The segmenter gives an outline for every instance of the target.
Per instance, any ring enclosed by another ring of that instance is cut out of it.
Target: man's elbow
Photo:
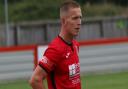
[[[29,84],[32,86],[33,86],[41,82],[41,79],[39,78],[32,78],[29,80]]]
[[[34,79],[30,79],[29,82],[30,87],[31,86],[35,85],[35,83]]]

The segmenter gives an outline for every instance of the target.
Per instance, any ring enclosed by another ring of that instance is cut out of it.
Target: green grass
[[[1,83],[0,85],[0,89],[31,89],[29,85],[28,86],[28,81],[24,80],[17,80],[19,81],[14,81],[6,83]]]
[[[91,75],[84,76],[82,80],[84,82],[82,84],[83,88],[81,89],[128,89],[128,72],[123,72],[119,73],[115,73],[109,74]]]
[[[119,73],[106,74],[94,75],[88,75],[82,76],[82,89],[128,89],[128,72],[123,72]],[[8,82],[2,83],[0,85],[0,89],[31,89],[31,87],[29,85],[27,80],[19,80],[17,81],[10,82],[6,83]]]

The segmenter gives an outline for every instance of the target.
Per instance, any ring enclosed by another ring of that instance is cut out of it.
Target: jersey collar
[[[58,39],[59,38],[66,44],[70,46],[72,46],[72,43],[69,43],[62,38],[62,37],[58,35]]]

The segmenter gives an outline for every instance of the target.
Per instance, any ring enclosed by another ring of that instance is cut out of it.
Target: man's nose
[[[81,25],[81,19],[78,19],[77,24],[80,25]]]

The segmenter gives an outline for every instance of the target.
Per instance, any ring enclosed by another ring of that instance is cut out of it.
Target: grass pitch
[[[82,89],[128,89],[128,72],[122,72],[120,73],[114,73],[108,74],[92,75],[88,75],[82,76]],[[29,85],[27,80],[16,80],[18,81],[14,81],[2,83],[0,85],[0,89],[31,89],[31,87]]]

